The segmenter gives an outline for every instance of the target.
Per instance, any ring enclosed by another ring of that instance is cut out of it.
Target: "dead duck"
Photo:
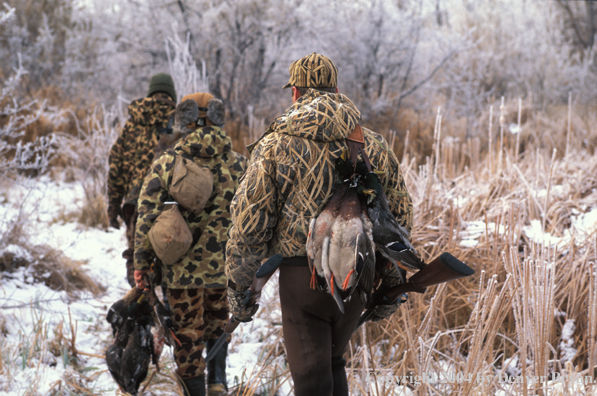
[[[121,328],[116,331],[114,341],[107,349],[105,353],[105,358],[109,371],[116,382],[121,389],[124,389],[124,382],[121,373],[121,362],[122,354],[127,344],[130,333],[132,329],[133,323],[133,319],[127,319]]]
[[[344,302],[357,290],[360,298],[367,300],[373,285],[375,265],[374,251],[372,235],[372,225],[356,192],[356,185],[353,177],[354,169],[345,151],[335,164],[342,182],[336,190],[328,203],[319,215],[311,220],[307,240],[306,248],[310,269],[312,273],[311,288],[325,288],[333,297],[341,312],[344,313]]]
[[[164,343],[170,345],[174,342],[178,342],[172,331],[173,324],[168,312],[156,295],[152,286],[147,289],[141,289],[134,287],[123,298],[112,305],[107,313],[107,321],[111,324],[114,336],[114,341],[106,351],[106,363],[114,379],[122,390],[135,396],[140,385],[146,377],[149,364],[152,360],[159,372],[159,359]]]
[[[386,195],[383,192],[378,175],[374,172],[368,172],[359,178],[360,187],[357,187],[360,197],[367,207],[367,213],[372,224],[373,240],[378,251],[386,258],[405,270],[413,271],[417,271],[421,269],[425,266],[424,262],[419,258],[416,250],[409,240],[409,234],[408,230],[399,224],[390,210]]]
[[[156,363],[156,357],[154,352],[153,337],[151,330],[153,323],[141,321],[134,321],[132,328],[128,337],[126,346],[122,352],[120,373],[123,390],[134,396],[137,395],[138,390],[142,382],[146,379],[150,362]]]

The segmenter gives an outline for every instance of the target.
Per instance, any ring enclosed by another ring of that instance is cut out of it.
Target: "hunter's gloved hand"
[[[259,307],[259,304],[255,304],[249,307],[242,306],[242,302],[245,298],[245,292],[237,291],[229,287],[227,291],[228,295],[229,306],[230,312],[235,319],[240,322],[249,322],[252,320],[252,316],[256,313]]]
[[[122,216],[120,204],[115,202],[111,202],[108,206],[108,217],[111,228],[112,227],[119,230],[120,226],[118,219],[118,216]]]
[[[376,322],[381,320],[386,319],[392,316],[398,308],[405,300],[403,300],[399,297],[394,303],[390,304],[382,304],[375,306],[371,320],[372,322]]]
[[[139,289],[146,289],[150,286],[147,281],[148,277],[144,275],[149,274],[149,270],[145,270],[141,271],[139,270],[135,270],[134,273],[134,278],[136,286]]]

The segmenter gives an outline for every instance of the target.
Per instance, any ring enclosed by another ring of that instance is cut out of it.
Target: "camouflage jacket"
[[[276,118],[264,135],[253,147],[250,165],[233,200],[231,208],[233,225],[227,247],[226,275],[237,284],[237,290],[242,290],[249,286],[261,260],[279,252],[285,257],[306,256],[306,242],[310,220],[319,214],[333,194],[339,181],[334,164],[346,146],[345,139],[354,129],[360,118],[360,112],[346,96],[310,90],[301,97],[282,115]],[[412,227],[412,201],[406,189],[397,158],[382,136],[363,127],[365,138],[365,149],[373,166],[386,172],[382,179],[392,212],[400,223],[410,231]]]
[[[170,117],[174,114],[175,104],[168,95],[160,93],[151,97],[147,97],[133,101],[128,108],[129,118],[125,124],[121,133],[117,140],[112,146],[109,157],[108,196],[110,206],[120,206],[122,202],[135,204],[143,181],[154,159],[154,149],[161,135],[167,129]]]
[[[142,186],[138,201],[138,209],[139,215],[136,228],[135,242],[134,265],[136,270],[148,270],[154,257],[154,252],[148,237],[148,233],[156,219],[164,208],[164,203],[171,199],[168,190],[171,183],[176,156],[180,155],[195,162],[199,166],[209,168],[213,174],[213,193],[207,202],[201,215],[195,215],[179,205],[180,212],[185,219],[193,236],[193,242],[186,255],[173,265],[163,264],[162,273],[169,288],[178,289],[189,289],[203,287],[209,288],[226,287],[226,278],[224,272],[226,243],[230,226],[230,203],[238,186],[239,180],[247,165],[245,157],[232,151],[232,142],[220,127],[204,127],[196,130],[177,142],[173,149],[167,151],[154,162]]]

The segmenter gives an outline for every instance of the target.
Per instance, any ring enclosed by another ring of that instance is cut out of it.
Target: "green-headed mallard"
[[[368,215],[372,223],[373,237],[377,250],[385,257],[405,270],[421,270],[425,265],[419,258],[415,249],[409,240],[409,234],[408,230],[399,224],[390,210],[387,198],[382,189],[378,175],[374,172],[368,172],[358,180],[362,187],[358,188],[362,200],[366,202]]]

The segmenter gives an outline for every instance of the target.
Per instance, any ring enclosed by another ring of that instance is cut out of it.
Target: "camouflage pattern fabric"
[[[174,344],[174,356],[177,367],[176,373],[183,379],[193,378],[203,374],[206,365],[202,357],[202,352],[204,348],[204,340],[219,338],[228,319],[228,306],[226,292],[226,288],[210,289],[199,288],[195,289],[166,289],[167,297],[171,307],[174,331],[182,346]]]
[[[344,95],[322,92],[311,89],[302,96],[282,115],[277,117],[260,140],[250,147],[252,151],[251,162],[231,205],[233,223],[226,251],[226,274],[237,286],[237,290],[244,290],[250,286],[253,276],[262,260],[278,252],[285,257],[306,256],[305,247],[310,220],[319,214],[333,194],[339,182],[334,163],[346,147],[345,139],[353,130],[360,119],[360,113],[354,104]],[[410,231],[412,227],[412,200],[406,189],[397,158],[382,136],[363,127],[365,138],[365,149],[373,166],[386,172],[381,178],[392,211],[399,223]]]
[[[166,130],[170,117],[174,114],[175,104],[166,94],[159,93],[152,96],[133,101],[128,108],[129,118],[125,124],[121,133],[117,140],[112,146],[109,157],[108,195],[110,207],[121,207],[121,202],[135,204],[143,181],[154,159],[154,149],[161,135]]]
[[[299,87],[322,88],[337,88],[337,69],[332,60],[325,56],[315,52],[292,63],[289,69],[290,77],[289,82],[282,88],[288,88],[292,86]]]
[[[178,141],[172,150],[167,151],[154,162],[143,184],[138,201],[138,216],[135,238],[135,270],[148,270],[155,256],[147,234],[164,207],[164,202],[173,199],[169,196],[168,189],[171,184],[176,156],[180,155],[195,162],[199,166],[209,168],[213,174],[213,191],[201,214],[197,215],[180,206],[179,208],[193,236],[193,242],[187,253],[182,258],[172,265],[163,264],[162,273],[167,287],[176,289],[211,288],[225,287],[227,281],[224,271],[225,261],[224,256],[228,232],[231,225],[230,212],[230,205],[242,174],[246,167],[246,157],[232,151],[232,142],[221,128],[214,126],[200,128]]]

